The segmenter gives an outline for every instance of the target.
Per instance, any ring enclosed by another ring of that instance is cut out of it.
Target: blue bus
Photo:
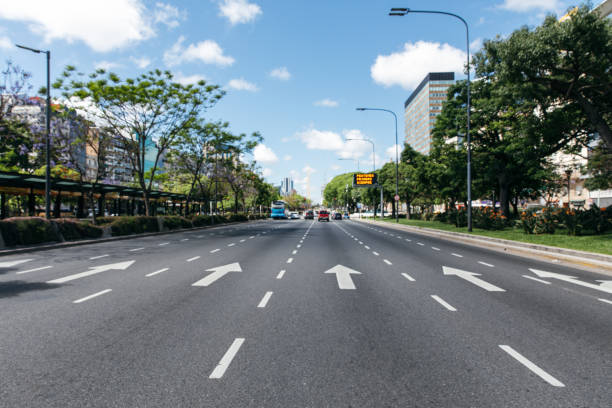
[[[283,201],[278,200],[280,201],[273,201],[271,207],[271,218],[274,219],[288,219],[288,211],[286,208],[287,204]]]

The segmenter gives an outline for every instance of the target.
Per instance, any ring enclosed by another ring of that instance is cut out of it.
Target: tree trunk
[[[148,191],[147,191],[145,187],[143,190],[143,196],[145,207],[145,214],[146,216],[150,216],[150,207]]]
[[[500,197],[500,203],[502,214],[506,217],[510,218],[509,199],[509,186],[506,180],[506,174],[502,174],[498,176],[499,183]]]
[[[410,219],[411,215],[411,203],[408,199],[406,202],[407,210],[406,218],[409,219]]]
[[[515,217],[518,213],[518,208],[519,196],[515,197],[514,198],[511,202],[511,204],[513,208],[513,213]]]

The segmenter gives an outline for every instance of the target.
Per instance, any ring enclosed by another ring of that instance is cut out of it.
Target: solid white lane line
[[[447,310],[451,311],[455,311],[458,309],[456,309],[448,303],[436,295],[431,295],[431,297],[447,309]]]
[[[451,255],[457,257],[461,258],[464,256],[456,253],[451,253]]]
[[[410,281],[413,282],[415,281],[411,276],[406,273],[402,273],[403,276]]]
[[[31,269],[22,271],[16,272],[16,274],[23,274],[37,271],[41,270],[50,269],[48,268],[53,268],[53,266],[48,265],[50,266],[45,266]]]
[[[168,268],[165,268],[158,270],[145,275],[145,277],[150,277],[166,271],[170,269]]]
[[[521,275],[525,278],[526,278],[542,283],[546,284],[550,284],[552,283],[544,280],[527,275]]]
[[[369,246],[365,245],[365,247],[364,245],[365,249],[369,250],[371,248]]]
[[[99,259],[102,258],[107,257],[110,255],[108,254],[103,254],[105,255],[101,255],[88,258],[91,260]]]
[[[288,258],[287,263],[292,263],[293,262],[293,258]]]
[[[165,243],[160,243],[159,246],[164,246],[169,244],[169,242],[163,242]]]
[[[131,252],[137,251],[145,249],[144,247],[139,247],[141,248],[136,248],[128,250]]]
[[[218,379],[222,378],[225,372],[229,366],[245,340],[244,338],[236,338],[224,355],[209,377],[211,379]]]
[[[293,250],[292,253],[293,255],[297,254],[297,250]]]
[[[392,265],[392,263],[386,259],[384,259],[384,262],[389,265]]]
[[[101,291],[83,298],[73,301],[74,304],[84,302],[91,299],[104,294],[112,291],[112,289],[106,289]]]
[[[424,243],[418,242],[417,243],[418,245],[423,246],[424,246]]]
[[[605,303],[612,304],[612,301],[610,300],[609,300],[602,298],[598,298],[598,300],[603,302]]]
[[[235,243],[231,243],[226,246],[230,247],[235,246]]]
[[[260,308],[265,308],[269,300],[273,293],[272,291],[267,291],[259,303],[257,307]]]
[[[216,248],[218,249],[211,250],[210,253],[214,253],[220,251],[220,249]]]
[[[185,261],[187,262],[191,262],[200,258],[200,256],[196,256],[191,258],[190,258]]]
[[[282,279],[286,271],[287,270],[281,270],[276,277],[276,279]]]
[[[189,239],[190,238],[185,238],[180,240],[181,242],[184,241],[188,241]]]
[[[483,265],[486,266],[490,267],[494,267],[494,265],[484,262],[480,261],[478,261],[478,263]]]
[[[431,250],[440,251],[440,249],[436,247],[432,247],[434,246],[430,247],[433,249]]]
[[[238,242],[242,243],[245,242],[245,239],[242,239]]]
[[[376,256],[380,256],[378,255],[380,254],[375,251],[371,252]]]
[[[534,373],[540,377],[551,385],[557,387],[565,387],[565,385],[532,362],[509,346],[507,345],[499,345],[499,347],[522,364]]]

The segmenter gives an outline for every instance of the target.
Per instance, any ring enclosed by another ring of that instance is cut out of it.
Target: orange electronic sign
[[[377,187],[377,173],[364,173],[366,174],[355,173],[353,179],[353,187]]]

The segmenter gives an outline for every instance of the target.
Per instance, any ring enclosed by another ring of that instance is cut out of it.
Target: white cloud
[[[144,69],[151,64],[151,60],[149,58],[145,57],[140,58],[132,57],[129,59],[140,68],[143,69]]]
[[[285,155],[283,158],[283,160],[288,161],[292,160],[292,156],[290,155]]]
[[[385,152],[385,160],[387,161],[392,160],[390,161],[395,161],[396,153],[396,145],[394,144],[386,149]],[[404,147],[403,145],[397,145],[398,147],[398,160],[400,157]]]
[[[108,61],[99,61],[94,64],[94,68],[97,69],[103,69],[107,71],[115,68],[119,68],[121,65],[117,63]]]
[[[203,76],[198,74],[188,75],[184,75],[180,72],[174,76],[174,81],[183,85],[195,84],[200,81],[202,80],[206,80],[207,79]]]
[[[344,145],[344,142],[338,133],[330,131],[322,131],[315,129],[311,129],[303,132],[298,132],[296,136],[305,144],[308,149],[315,150],[333,150],[331,151],[341,150]]]
[[[189,44],[186,48],[182,45],[185,40],[185,36],[180,36],[176,43],[168,50],[164,54],[164,62],[169,66],[177,65],[183,62],[190,62],[198,60],[207,64],[213,64],[221,66],[227,66],[231,65],[236,61],[233,57],[225,55],[222,48],[213,40],[208,40],[202,41],[196,44]]]
[[[347,139],[356,139],[361,140],[365,139],[365,135],[358,129],[353,129],[351,130],[344,130],[343,134],[345,138],[345,142],[341,150],[338,151],[338,155],[342,158],[351,159],[360,159],[363,157],[367,160],[359,160],[365,163],[369,159],[371,163],[371,157],[372,147],[370,143],[351,140],[346,140]]]
[[[376,82],[385,86],[399,85],[408,90],[415,89],[428,72],[440,72],[444,71],[463,72],[463,68],[466,61],[466,56],[465,52],[450,45],[431,42],[419,41],[415,43],[406,43],[403,50],[389,55],[379,55],[371,69],[371,76]]]
[[[240,79],[233,79],[229,81],[228,86],[233,89],[238,90],[243,90],[251,92],[256,92],[259,88],[254,84],[247,81],[243,78],[238,78]]]
[[[180,11],[175,7],[169,4],[157,2],[155,6],[154,15],[154,19],[155,23],[161,23],[165,24],[169,28],[174,28],[179,25],[179,21],[185,19],[185,13]]]
[[[326,98],[315,102],[314,103],[315,106],[326,107],[336,107],[340,104],[337,101]]]
[[[254,3],[250,3],[246,0],[224,0],[219,3],[220,14],[219,15],[227,18],[233,26],[234,25],[240,23],[247,23],[254,20],[262,11],[260,6]]]
[[[30,0],[28,1],[3,1],[0,10],[0,18],[16,21],[24,22],[31,32],[43,36],[46,42],[58,39],[71,43],[77,41],[81,41],[97,52],[107,52],[117,48],[125,47],[130,44],[151,38],[155,33],[146,14],[146,9],[140,0],[113,0],[99,1],[63,0],[60,7],[57,2],[45,0]]]
[[[278,158],[271,148],[268,147],[264,144],[259,144],[254,148],[253,153],[254,158],[257,162],[264,163],[274,163],[278,161]]]
[[[498,7],[508,10],[518,12],[524,12],[529,11],[535,9],[549,11],[554,11],[561,8],[561,2],[558,0],[506,0]]]
[[[0,36],[0,49],[2,49],[9,50],[14,48],[15,47],[14,44],[9,37],[5,36]]]
[[[272,175],[273,174],[273,170],[269,168],[263,168],[262,170],[262,174],[264,177],[268,177]]]
[[[309,176],[317,171],[309,165],[307,164],[302,170],[303,173]]]
[[[340,166],[335,164],[331,166],[331,169],[335,171],[339,170],[340,168]]]
[[[479,37],[470,42],[470,51],[472,54],[476,52],[481,49],[483,45],[483,41],[482,38]]]
[[[285,81],[289,80],[291,78],[291,74],[289,72],[286,67],[281,67],[273,69],[270,73],[270,76],[277,79]]]

